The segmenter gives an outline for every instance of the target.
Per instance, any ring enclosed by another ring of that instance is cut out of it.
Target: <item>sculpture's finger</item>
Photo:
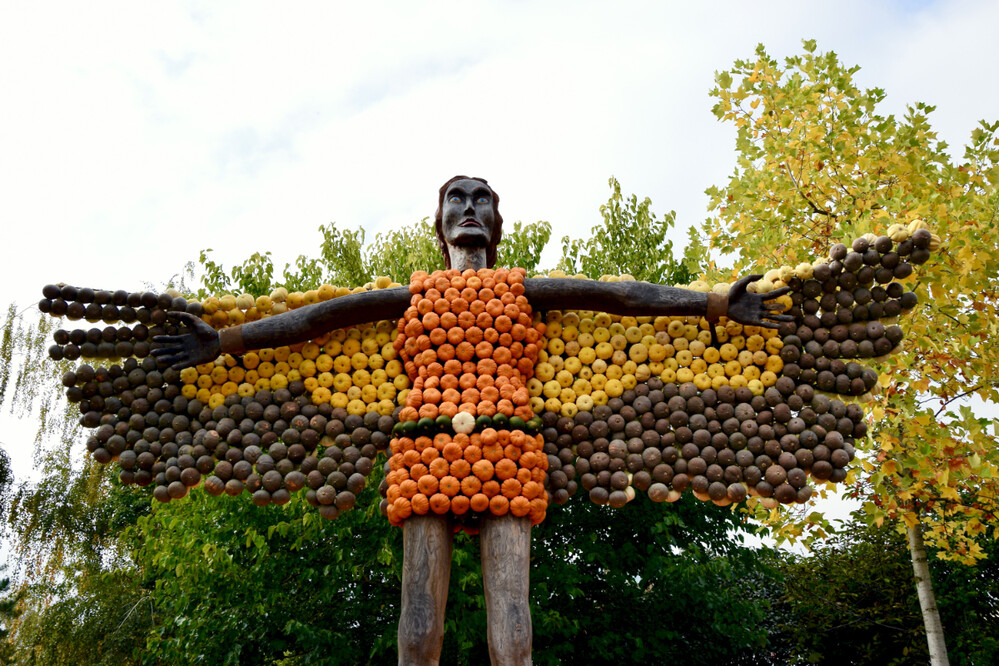
[[[791,287],[783,287],[762,295],[765,300],[769,301],[777,298],[791,291]]]
[[[778,311],[778,312],[786,310],[788,308],[782,303],[776,303],[768,302],[763,304],[763,309],[770,311]]]
[[[162,367],[168,366],[173,367],[178,364],[181,364],[188,359],[185,352],[173,353],[175,354],[161,355],[157,356],[157,364]],[[176,369],[182,369],[183,365],[181,367]]]
[[[158,335],[153,337],[152,342],[167,345],[177,345],[183,343],[184,335]]]
[[[730,297],[738,295],[746,291],[746,289],[750,283],[754,282],[762,278],[762,274],[752,274],[744,277],[737,281],[731,288],[729,293]]]
[[[794,317],[790,315],[778,314],[770,314],[766,315],[766,319],[771,319],[776,321],[787,322],[791,322],[796,321]]]
[[[192,320],[196,320],[201,321],[200,317],[197,317],[194,315],[185,311],[167,311],[167,317],[170,318],[180,320],[190,324],[192,323]]]
[[[150,351],[150,354],[155,357],[162,357],[183,352],[184,350],[183,346],[179,344],[174,344],[174,345],[155,348]],[[168,337],[166,336],[157,336],[160,337]]]

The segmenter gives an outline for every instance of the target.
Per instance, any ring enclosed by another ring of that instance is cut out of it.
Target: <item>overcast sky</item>
[[[583,234],[600,220],[598,208],[608,198],[607,178],[618,177],[625,192],[651,197],[655,211],[675,210],[681,231],[706,217],[705,187],[723,183],[734,167],[734,132],[711,115],[713,76],[764,43],[776,58],[801,52],[802,38],[815,38],[820,50],[835,50],[846,63],[861,65],[858,83],[887,90],[884,113],[900,113],[915,100],[937,105],[932,124],[952,146],[961,147],[979,119],[999,117],[999,94],[993,80],[999,60],[999,2],[874,2],[602,3],[574,2],[436,3],[102,3],[2,3],[0,9],[0,223],[6,251],[0,265],[0,305],[36,302],[45,282],[128,290],[166,282],[204,248],[215,248],[217,260],[231,266],[256,251],[272,250],[279,265],[317,249],[319,226],[329,222],[374,234],[433,214],[438,186],[455,173],[486,177],[501,195],[506,220],[550,221],[556,237]],[[23,466],[29,447],[5,413],[0,421],[0,441]]]

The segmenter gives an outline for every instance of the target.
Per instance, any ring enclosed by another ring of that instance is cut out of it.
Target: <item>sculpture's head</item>
[[[484,179],[458,175],[448,180],[439,190],[439,203],[435,216],[435,229],[439,247],[444,257],[446,266],[451,267],[449,246],[485,246],[487,266],[493,268],[497,257],[497,247],[502,236],[502,217],[498,210],[499,197]]]

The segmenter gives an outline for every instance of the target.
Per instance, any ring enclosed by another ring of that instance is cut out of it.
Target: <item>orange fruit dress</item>
[[[483,515],[528,516],[534,525],[544,520],[549,500],[545,487],[547,464],[542,437],[503,425],[492,427],[462,416],[456,420],[468,426],[450,427],[450,420],[463,413],[474,417],[503,415],[528,420],[534,416],[526,383],[533,375],[545,326],[533,322],[531,308],[524,294],[525,269],[416,272],[410,279],[411,305],[399,322],[395,347],[413,384],[399,421],[434,420],[434,427],[420,434],[399,435],[391,439],[386,510],[391,524],[400,525],[409,515],[449,515],[458,529],[475,532]]]

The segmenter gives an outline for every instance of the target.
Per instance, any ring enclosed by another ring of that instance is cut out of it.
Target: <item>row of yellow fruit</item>
[[[742,325],[722,318],[713,332],[708,322],[700,317],[630,317],[584,311],[574,312],[550,312],[547,316],[547,345],[540,354],[535,376],[528,384],[533,411],[549,410],[571,417],[581,410],[588,411],[655,375],[667,383],[692,382],[702,390],[724,386],[747,387],[757,396],[776,382],[784,364],[779,355],[782,343],[774,329]],[[729,293],[730,283],[709,284],[699,280],[686,287],[703,292]],[[634,281],[630,275],[614,276],[603,275],[601,281]],[[546,277],[587,279],[581,275],[570,276],[560,271],[551,271]],[[791,305],[790,297],[786,295],[776,299],[787,307]]]
[[[245,293],[240,295],[226,294],[220,297],[209,297],[201,301],[203,312],[202,319],[217,329],[257,320],[269,316],[278,315],[290,310],[354,293],[401,286],[386,276],[380,276],[373,281],[355,288],[339,287],[325,284],[317,289],[301,292],[290,292],[284,287],[275,288],[270,294],[256,297]]]
[[[716,327],[714,340],[708,323],[700,317],[625,317],[584,311],[580,312],[550,312],[547,316],[546,347],[541,351],[535,375],[527,384],[534,412],[546,410],[572,417],[579,411],[588,411],[655,375],[667,383],[693,383],[701,389],[725,387],[747,387],[755,394],[761,394],[776,382],[784,364],[779,355],[782,344],[775,330],[723,321]]]
[[[545,316],[547,327],[534,377],[527,383],[531,407],[537,413],[548,410],[568,416],[592,409],[655,375],[668,383],[692,382],[700,388],[747,387],[756,395],[775,383],[784,364],[779,356],[782,344],[775,330],[720,320],[713,333],[707,321],[700,317],[629,317],[589,311],[565,312],[552,311]],[[227,356],[182,372],[183,394],[215,407],[231,394],[250,395],[260,390],[285,388],[293,381],[301,381],[316,404],[327,402],[357,414],[373,411],[389,415],[398,404],[403,404],[411,384],[392,345],[397,323],[383,320],[363,328],[340,329],[307,344],[254,351],[239,358]],[[352,292],[345,288],[325,285],[318,290],[290,295],[281,289],[254,301],[254,306],[271,304],[267,314],[276,314],[274,303],[300,306]],[[249,315],[249,298],[228,296],[218,299],[220,308],[209,314],[212,299],[206,299],[206,318],[223,311],[232,325],[234,310]],[[388,278],[381,278],[367,288],[395,286]],[[710,288],[705,282],[696,282],[688,287],[704,291]],[[628,275],[601,277],[606,281],[630,280]],[[550,277],[568,277],[554,270]],[[790,305],[789,296],[778,299]]]
[[[301,345],[252,351],[239,357],[224,355],[215,361],[188,368],[181,372],[182,394],[189,399],[197,398],[212,407],[222,404],[228,395],[253,396],[257,391],[285,389],[292,382],[301,381],[315,404],[328,402],[353,414],[364,414],[370,410],[389,415],[407,396],[410,384],[391,342],[394,336],[395,322],[384,320],[363,328],[338,329],[320,339]]]

